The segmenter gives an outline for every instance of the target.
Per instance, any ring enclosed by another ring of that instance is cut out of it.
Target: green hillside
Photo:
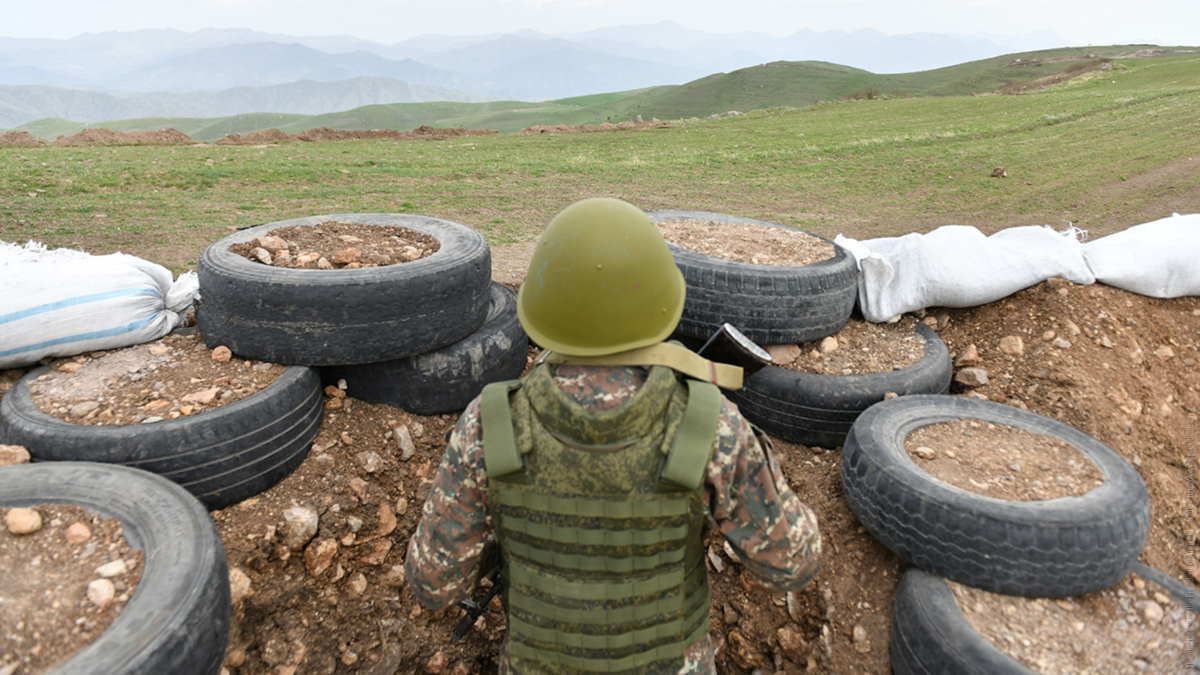
[[[1143,45],[1114,46],[1065,48],[1005,55],[933,70],[899,74],[878,74],[845,66],[817,61],[775,62],[708,76],[685,84],[589,95],[546,102],[497,101],[477,103],[438,102],[375,105],[315,116],[262,113],[210,119],[143,119],[87,124],[58,120],[39,120],[17,128],[48,139],[92,127],[131,131],[173,127],[199,140],[212,141],[224,135],[271,128],[293,133],[324,126],[340,129],[411,129],[421,125],[496,129],[509,133],[533,125],[569,125],[629,120],[639,115],[646,119],[684,119],[735,110],[743,112],[776,107],[803,107],[824,101],[859,98],[955,96],[1037,88],[1112,67],[1124,58],[1152,55],[1161,58],[1177,58],[1194,50]]]

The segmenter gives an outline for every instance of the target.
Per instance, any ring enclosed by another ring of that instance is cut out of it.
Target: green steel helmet
[[[612,354],[661,342],[671,334],[682,315],[685,293],[684,280],[663,237],[645,213],[625,201],[609,198],[590,198],[575,203],[557,213],[539,239],[518,297],[518,319],[529,336],[544,348],[571,356],[596,356]]]

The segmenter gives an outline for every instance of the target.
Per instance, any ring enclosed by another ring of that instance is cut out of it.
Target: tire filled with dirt
[[[854,422],[864,410],[884,399],[885,395],[940,394],[948,391],[952,375],[952,365],[947,347],[934,330],[925,324],[918,323],[914,330],[925,344],[920,360],[905,367],[888,372],[848,375],[836,375],[802,372],[775,366],[767,366],[750,376],[741,390],[729,392],[729,397],[747,418],[769,433],[789,441],[817,447],[834,448],[841,446]]]
[[[52,671],[60,675],[92,673],[157,675],[164,673],[191,673],[214,675],[220,671],[229,637],[230,595],[227,564],[222,543],[206,510],[196,499],[174,483],[148,472],[121,466],[79,462],[53,462],[0,468],[0,507],[20,507],[51,503],[77,506],[121,522],[127,542],[143,552],[143,573],[134,593],[114,622],[87,646]]]
[[[857,297],[858,270],[854,258],[840,247],[820,235],[802,233],[828,243],[833,249],[829,259],[800,266],[757,264],[732,261],[696,252],[668,242],[675,260],[685,279],[687,290],[683,314],[676,332],[678,336],[695,340],[705,340],[727,322],[758,343],[764,345],[806,342],[837,333],[850,317]],[[778,224],[725,214],[683,210],[661,210],[647,212],[655,223],[685,220],[703,223],[752,225],[791,231]]]
[[[348,395],[368,402],[388,404],[419,415],[433,415],[462,411],[487,383],[519,377],[525,366],[529,341],[517,318],[515,293],[499,284],[491,285],[489,310],[482,325],[467,337],[442,349],[411,357],[373,364],[320,368],[323,382],[330,385],[345,379]]]
[[[1059,597],[1087,593],[1111,585],[1128,573],[1144,547],[1149,526],[1150,506],[1146,486],[1136,470],[1110,448],[1078,430],[1050,418],[1002,404],[965,397],[918,395],[883,401],[866,410],[854,424],[844,444],[841,474],[845,497],[856,517],[875,538],[914,566],[964,584],[998,593],[1036,597]],[[939,480],[920,468],[905,450],[905,438],[922,427],[967,417],[1023,430],[1065,442],[1102,476],[1098,485],[1077,496],[1025,501],[1007,500],[981,495]]]
[[[479,327],[487,313],[490,296],[490,252],[481,234],[463,225],[427,216],[396,214],[341,214],[293,219],[260,225],[231,234],[206,248],[198,264],[201,299],[197,309],[197,324],[208,346],[226,345],[240,356],[275,363],[318,366],[375,363],[432,351],[456,342]],[[306,269],[264,264],[231,250],[251,244],[284,228],[318,228],[331,223],[379,227],[402,228],[437,241],[433,254],[404,263],[332,269]]]

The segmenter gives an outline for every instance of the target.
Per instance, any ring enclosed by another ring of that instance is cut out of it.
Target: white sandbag
[[[1179,215],[1175,214],[1171,217],[1134,226],[1121,232],[1106,236],[1085,244],[1083,248],[1085,258],[1097,281],[1129,291],[1156,298],[1169,298],[1200,295],[1200,214]]]
[[[167,268],[124,253],[96,256],[80,251],[64,249],[49,250],[34,241],[22,246],[0,241],[0,369],[27,366],[47,356],[67,356],[85,352],[121,347],[157,339],[176,327],[197,295],[198,282],[195,273],[186,273],[174,282]]]
[[[1074,228],[1059,233],[1046,226],[1025,226],[1009,228],[988,236],[971,226],[950,225],[938,228],[926,234],[914,233],[902,236],[858,241],[840,235],[834,240],[856,256],[859,267],[859,304],[866,320],[876,322],[894,321],[903,313],[930,307],[966,307],[986,304],[1052,277],[1062,277],[1079,284],[1091,284],[1095,280],[1082,255],[1081,231]]]

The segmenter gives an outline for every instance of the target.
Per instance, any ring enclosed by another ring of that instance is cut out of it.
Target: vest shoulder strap
[[[696,490],[702,485],[707,465],[711,458],[712,448],[715,439],[721,403],[721,397],[718,387],[714,384],[688,378],[688,399],[684,414],[667,455],[661,476],[663,480],[689,490]]]
[[[519,471],[524,467],[515,439],[509,395],[521,386],[520,380],[507,380],[488,384],[483,388],[480,399],[480,411],[486,472],[489,478],[498,478]]]

